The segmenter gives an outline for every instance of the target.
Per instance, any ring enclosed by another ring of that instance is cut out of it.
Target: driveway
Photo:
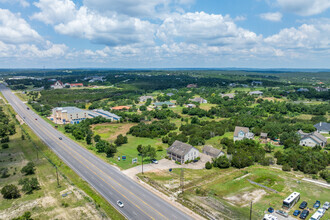
[[[153,163],[143,165],[143,171],[146,172],[160,170],[167,170],[171,168],[179,168],[198,169],[203,169],[205,168],[205,164],[207,161],[211,161],[211,157],[207,155],[200,153],[200,158],[202,158],[198,161],[199,162],[180,165],[175,163],[175,161],[166,159],[159,160],[157,164],[151,164]],[[140,165],[123,171],[123,173],[133,179],[137,174],[142,172],[142,165]]]

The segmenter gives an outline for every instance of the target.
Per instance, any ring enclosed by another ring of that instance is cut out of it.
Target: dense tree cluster
[[[5,114],[2,107],[0,107],[0,142],[3,143],[9,142],[9,136],[12,135],[16,133],[15,124],[12,122],[10,122],[8,115]]]
[[[330,155],[319,150],[322,150],[318,147],[310,148],[306,148],[299,146],[293,147],[286,149],[283,153],[280,151],[275,152],[275,157],[277,160],[277,164],[282,165],[288,166],[294,170],[298,170],[308,174],[316,174],[320,171],[326,168],[330,161]]]

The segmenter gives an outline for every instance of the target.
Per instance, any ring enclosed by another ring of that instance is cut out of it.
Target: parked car
[[[274,208],[270,207],[269,206],[268,211],[269,213],[273,213],[274,212]]]
[[[311,216],[310,220],[320,220],[322,218],[322,214],[318,212],[316,212]]]
[[[152,159],[151,162],[155,164],[158,164],[158,161],[156,159]]]
[[[307,207],[307,203],[308,202],[304,201],[300,204],[299,208],[301,209],[305,209]]]
[[[117,202],[117,205],[121,208],[125,207],[124,206],[123,201],[122,203],[119,199]]]
[[[37,118],[34,119],[37,120]]]
[[[285,217],[288,217],[288,213],[285,212],[281,210],[277,210],[276,213]]]
[[[263,218],[263,220],[277,220],[277,217],[274,216],[270,214],[265,214]]]
[[[330,203],[329,202],[325,202],[323,206],[324,209],[328,210],[330,206]]]
[[[306,219],[309,214],[309,211],[307,210],[303,210],[299,217],[301,219]]]
[[[29,106],[28,108],[27,106],[27,110],[30,110]]]
[[[302,212],[299,210],[295,210],[293,213],[294,216],[300,216],[298,215]]]
[[[323,216],[326,210],[327,209],[321,208],[320,208],[316,211],[319,213]]]
[[[62,137],[59,137],[59,140],[62,140]]]
[[[316,209],[320,207],[320,201],[318,200],[314,203],[313,208],[315,208]]]

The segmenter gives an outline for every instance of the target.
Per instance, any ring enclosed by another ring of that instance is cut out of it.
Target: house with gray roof
[[[145,102],[149,99],[153,100],[153,96],[140,96],[139,98],[140,102]]]
[[[234,136],[234,141],[237,141],[245,139],[252,139],[254,138],[254,134],[251,132],[250,132],[248,127],[241,127],[237,126],[235,127]]]
[[[177,140],[167,149],[167,156],[171,159],[179,162],[182,164],[190,160],[194,160],[199,157],[199,150],[194,147],[190,145]]]
[[[222,151],[218,149],[214,148],[210,145],[205,145],[203,148],[202,152],[207,155],[211,156],[213,158],[217,158],[224,155],[226,154]]]
[[[263,92],[259,91],[253,91],[248,93],[250,94],[248,95],[262,96],[263,94]]]
[[[304,133],[304,132],[300,130],[297,132],[301,139],[299,144],[302,146],[314,147],[318,145],[322,147],[326,146],[327,142],[327,139],[322,135],[316,131],[311,133]]]
[[[207,103],[207,100],[200,97],[197,97],[193,99],[190,99],[190,101],[200,103],[200,104]]]
[[[221,96],[222,98],[227,97],[230,99],[233,99],[235,97],[235,93],[228,93],[226,94],[221,94]]]
[[[321,122],[314,125],[314,126],[317,130],[317,132],[322,133],[328,133],[329,135],[330,129],[330,123],[325,122]]]

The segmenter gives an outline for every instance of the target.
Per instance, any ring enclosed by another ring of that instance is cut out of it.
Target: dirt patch
[[[108,139],[106,140],[112,140],[116,139],[117,136],[121,134],[124,135],[128,132],[131,127],[135,125],[135,124],[132,123],[122,124],[107,123],[103,123],[103,124],[92,125],[92,130],[95,130],[95,127],[105,126],[103,128],[99,129],[97,129],[97,133],[102,134],[111,133]],[[116,129],[113,127],[117,127]]]
[[[255,203],[260,200],[263,196],[267,194],[268,193],[264,190],[260,189],[259,190],[255,190],[251,192],[246,192],[242,193],[232,196],[228,197],[224,197],[224,199],[228,200],[229,202],[239,206],[245,207],[243,206],[248,206],[251,201],[254,203]]]

